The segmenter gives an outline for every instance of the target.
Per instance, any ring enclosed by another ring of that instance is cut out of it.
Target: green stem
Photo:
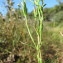
[[[41,51],[38,45],[37,53],[37,57],[38,63],[42,63],[42,60]]]
[[[35,47],[36,47],[36,45],[31,33],[27,22],[28,21],[26,15],[25,16],[26,22],[26,26],[31,39]]]

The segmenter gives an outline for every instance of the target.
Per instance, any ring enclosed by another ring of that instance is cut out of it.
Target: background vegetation
[[[22,9],[21,9],[19,4],[17,9],[13,8],[13,5],[15,3],[11,0],[5,0],[7,1],[7,5],[5,6],[8,10],[6,16],[3,16],[0,12],[0,63],[37,63],[36,55],[36,51],[33,47],[32,41],[31,40],[28,34],[24,20],[24,15],[23,17]],[[60,0],[59,5],[57,5],[51,8],[44,8],[44,15],[43,30],[43,34],[42,38],[43,44],[41,48],[42,54],[43,63],[63,63],[63,1],[62,3]],[[33,14],[33,10],[31,13],[28,13],[28,21],[29,19],[28,23],[30,28],[32,29],[31,32],[35,40],[35,42],[37,41],[36,38],[35,30],[33,29],[36,23],[34,20]]]

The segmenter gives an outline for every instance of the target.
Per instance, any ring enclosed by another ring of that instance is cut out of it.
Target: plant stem
[[[33,38],[28,25],[27,21],[28,21],[26,16],[25,15],[26,22],[26,26],[31,39],[35,47],[36,47],[36,45]]]
[[[41,46],[42,46],[42,32],[43,32],[43,0],[33,0],[34,4],[36,6],[37,9],[34,10],[34,17],[35,17],[36,22],[38,20],[37,24],[38,23],[38,24],[36,28],[37,28],[37,30],[35,29],[37,35],[37,45],[36,42],[35,42],[31,32],[30,32],[29,26],[28,26],[28,19],[27,19],[27,7],[26,7],[26,2],[25,1],[23,1],[23,7],[25,7],[23,8],[24,17],[25,17],[26,28],[27,27],[28,33],[29,33],[30,37],[34,45],[35,48],[37,52],[37,55],[36,56],[37,56],[38,63],[42,63],[43,61],[42,61],[42,55],[41,55]],[[39,4],[40,3],[40,1],[42,2],[42,6]],[[38,27],[38,28],[37,27]],[[37,31],[38,30],[38,31]]]
[[[40,49],[38,50],[37,51],[37,57],[38,63],[42,63],[41,51]]]

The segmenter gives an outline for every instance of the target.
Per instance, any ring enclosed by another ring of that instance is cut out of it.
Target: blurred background
[[[0,63],[37,63],[36,54],[36,50],[35,52],[34,45],[33,46],[32,42],[28,34],[28,32],[26,28],[25,21],[24,23],[24,18],[22,10],[21,3],[24,0],[19,1],[21,0],[0,0]],[[43,10],[44,15],[43,28],[42,40],[43,44],[41,48],[42,54],[43,63],[63,63],[63,0],[44,0],[44,4],[46,4],[46,5]],[[26,2],[27,6],[28,18],[28,24],[31,30],[31,32],[35,40],[35,42],[37,41],[36,38],[37,40],[34,28],[36,23],[36,20],[35,22],[33,14],[34,8],[34,7],[33,3],[28,0]]]

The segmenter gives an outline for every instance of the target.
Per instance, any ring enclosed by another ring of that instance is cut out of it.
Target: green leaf
[[[23,11],[24,9],[24,14],[27,15],[27,11],[26,2],[23,2],[24,7]]]

